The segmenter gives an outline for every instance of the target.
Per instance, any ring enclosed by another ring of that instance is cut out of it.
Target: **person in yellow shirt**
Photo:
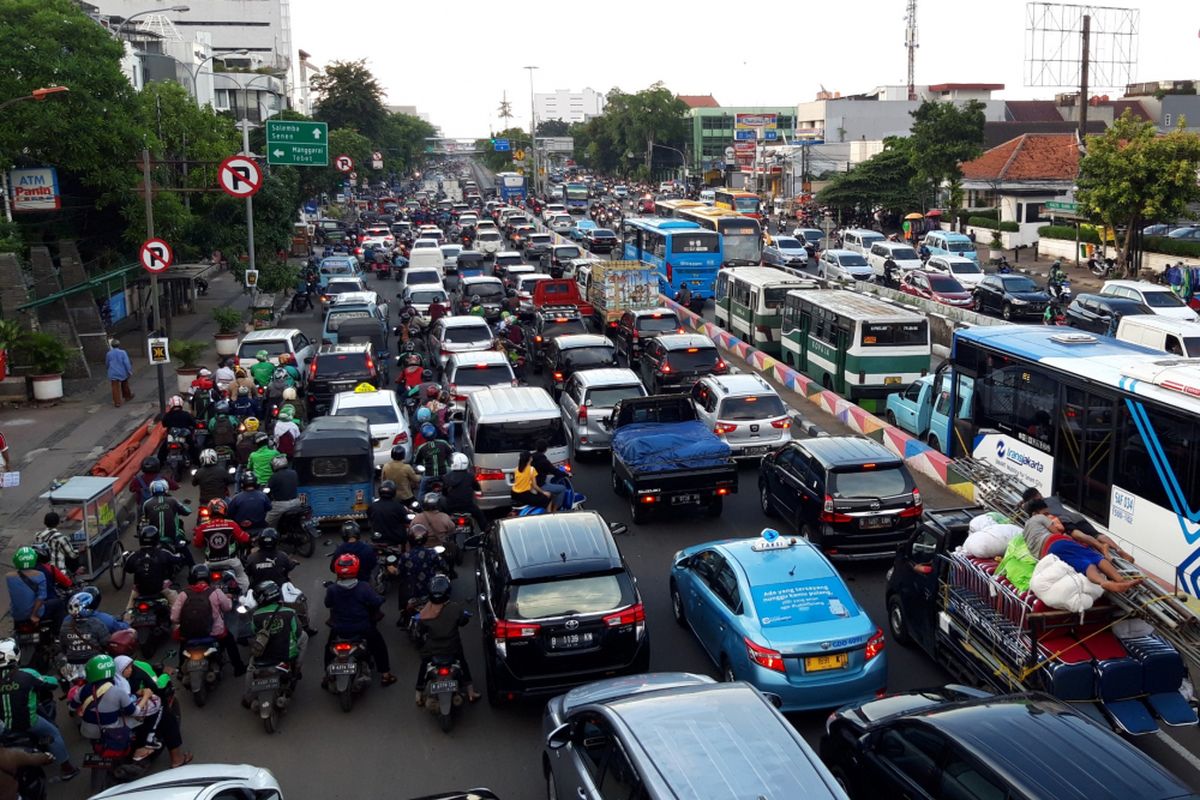
[[[550,504],[551,496],[537,485],[537,472],[532,463],[533,458],[531,451],[524,451],[520,454],[518,466],[515,472],[511,492],[511,499],[513,507],[525,505],[534,506],[545,508]]]

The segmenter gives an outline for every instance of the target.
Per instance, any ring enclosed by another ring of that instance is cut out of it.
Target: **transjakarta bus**
[[[1194,597],[1200,597],[1200,395],[1200,361],[1183,359],[1117,340],[1054,327],[1004,325],[956,330],[947,366],[950,392],[960,409],[960,418],[951,423],[943,415],[936,434],[952,456],[973,455],[1018,476],[1026,483],[1084,513],[1110,533],[1136,560],[1137,565],[1167,585],[1180,585]]]
[[[694,222],[682,220],[651,218],[627,218],[622,225],[623,255],[624,260],[637,261],[653,266],[658,274],[660,292],[672,298],[676,296],[682,282],[686,281],[694,298],[712,298],[716,276],[721,267],[721,239],[718,233],[705,230]]]
[[[737,266],[760,265],[762,261],[762,238],[760,223],[752,217],[738,215],[726,209],[698,205],[682,209],[679,213],[680,218],[695,221],[702,227],[719,232],[722,236],[722,262],[724,266]]]
[[[524,199],[526,195],[525,182],[525,177],[514,172],[501,172],[495,174],[495,185],[498,197],[501,201],[510,202]]]
[[[758,349],[777,358],[781,355],[782,310],[788,291],[794,289],[817,289],[819,285],[815,280],[802,278],[773,267],[722,268],[718,274],[714,296],[715,305],[714,320],[717,325]]]
[[[782,353],[785,362],[814,380],[869,411],[882,410],[887,395],[927,374],[930,366],[931,348],[928,320],[921,314],[886,302],[875,297],[846,290],[791,290],[786,294],[782,325]]]
[[[563,201],[569,214],[586,214],[589,204],[589,190],[587,184],[580,182],[572,182],[563,185]]]
[[[716,188],[714,196],[714,207],[723,209],[729,212],[752,217],[761,220],[760,199],[757,195],[751,192],[735,190],[724,188]]]
[[[655,215],[667,218],[680,218],[683,211],[695,207],[704,207],[702,202],[685,199],[665,199],[655,201]]]

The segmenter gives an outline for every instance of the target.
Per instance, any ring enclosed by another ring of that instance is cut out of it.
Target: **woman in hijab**
[[[158,748],[165,745],[171,757],[171,767],[183,766],[193,761],[193,754],[182,750],[182,737],[178,718],[170,711],[174,700],[169,677],[165,675],[158,675],[149,664],[124,656],[115,657],[116,681],[125,683],[129,693],[137,699],[137,716],[143,720],[134,732],[139,747],[134,757],[135,761],[149,757]]]

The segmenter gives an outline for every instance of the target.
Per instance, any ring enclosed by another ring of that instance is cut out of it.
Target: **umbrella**
[[[942,211],[938,209],[930,209],[926,214],[927,217],[938,217],[942,215]]]
[[[922,214],[917,212],[907,214],[904,218],[906,220],[919,220],[924,218]]]

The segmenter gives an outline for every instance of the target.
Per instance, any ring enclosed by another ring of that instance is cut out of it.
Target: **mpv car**
[[[1153,310],[1138,300],[1116,296],[1085,293],[1076,296],[1066,308],[1065,315],[1068,324],[1078,329],[1102,335],[1114,335],[1121,319],[1127,316],[1146,315],[1153,315]]]
[[[382,377],[380,360],[375,356],[372,345],[368,343],[322,345],[309,365],[306,387],[310,414],[314,417],[327,412],[334,394],[352,390],[362,382],[380,388]]]
[[[554,337],[546,346],[546,369],[550,374],[551,393],[556,400],[561,393],[566,381],[577,372],[585,370],[613,367],[617,365],[614,346],[607,337],[591,334],[574,334]]]
[[[625,525],[608,525],[596,511],[577,511],[501,519],[483,538],[475,576],[489,701],[497,703],[528,696],[555,695],[595,679],[646,672],[649,662],[649,644],[643,604],[634,579],[612,536],[624,532]]]
[[[1041,318],[1046,307],[1050,300],[1049,294],[1041,288],[1028,276],[1009,274],[1003,275],[991,274],[984,277],[973,290],[974,310],[980,313],[997,310],[1006,321],[1023,317]]]
[[[633,367],[640,356],[642,347],[646,341],[660,335],[672,333],[684,333],[683,327],[676,312],[672,309],[664,307],[625,311],[611,334],[618,351],[624,358],[626,363]]]
[[[273,364],[278,364],[278,357],[284,353],[288,353],[292,355],[298,368],[303,372],[305,364],[315,351],[315,346],[307,336],[298,329],[271,328],[252,332],[245,335],[239,345],[237,355],[237,364],[248,369],[257,363],[257,352],[266,350]]]
[[[636,374],[632,370],[620,368],[579,370],[566,380],[565,387],[558,399],[574,455],[579,458],[583,453],[609,449],[612,433],[600,424],[611,415],[613,406],[622,399],[646,396],[647,392]]]
[[[644,344],[639,362],[644,383],[651,394],[659,394],[665,391],[688,391],[701,376],[712,374],[724,374],[728,368],[711,340],[701,334],[670,334],[657,337]]]
[[[817,275],[828,280],[871,280],[874,276],[874,272],[864,256],[860,253],[849,250],[824,250],[821,255],[817,267]]]
[[[450,354],[472,351],[490,350],[495,342],[492,330],[482,318],[472,315],[456,315],[441,318],[430,325],[428,333],[428,353],[437,355],[438,365],[444,368]]]
[[[699,420],[729,444],[734,458],[757,458],[791,440],[791,422],[789,410],[772,386],[757,374],[739,374],[735,375],[714,375],[703,377],[692,387],[691,396]]]
[[[474,392],[488,389],[517,386],[518,384],[506,353],[494,351],[480,351],[450,355],[446,365],[444,383],[451,393],[456,409],[462,411],[468,396]]]
[[[557,465],[567,464],[569,453],[563,422],[559,410],[545,390],[539,387],[512,387],[472,393],[468,398],[465,419],[465,434],[460,442],[462,449],[470,458],[480,485],[479,505],[483,510],[511,507],[511,485],[521,452],[534,450],[539,441],[548,443],[547,457]]]

